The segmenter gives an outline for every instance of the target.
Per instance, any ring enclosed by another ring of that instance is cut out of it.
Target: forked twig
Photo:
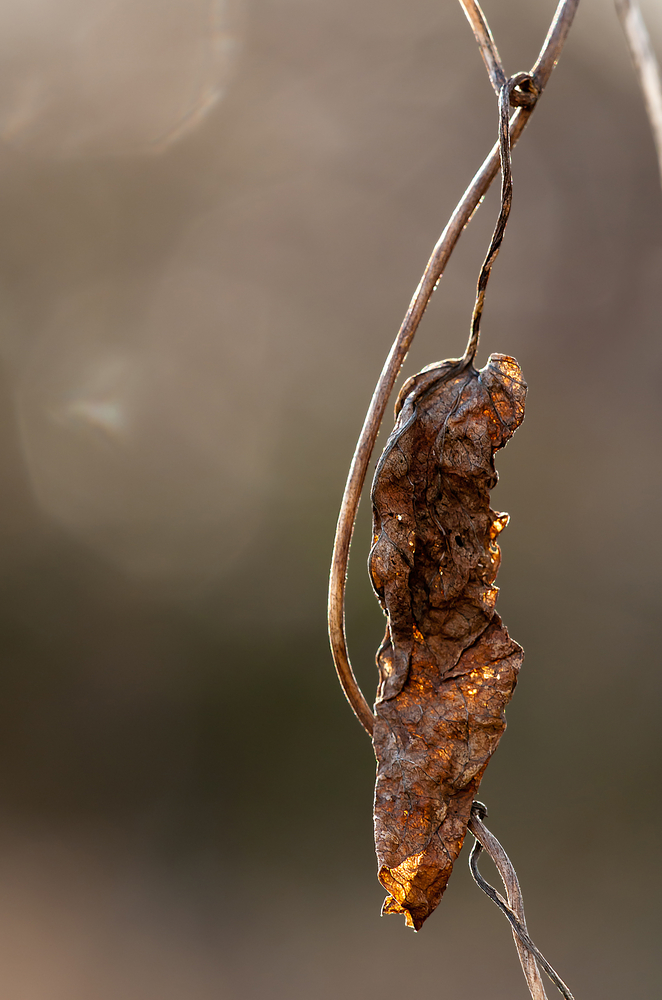
[[[499,146],[498,142],[490,152],[463,195],[433,251],[383,368],[372,398],[353,457],[339,515],[331,566],[328,611],[329,634],[335,665],[342,688],[352,708],[368,733],[372,735],[374,716],[356,681],[348,656],[344,619],[345,589],[350,546],[359,502],[369,463],[381,422],[395,382],[427,305],[460,236],[496,175],[499,167]],[[559,58],[580,0],[560,0],[553,20],[537,61],[530,74],[538,94],[542,93]],[[533,110],[533,106],[518,108],[510,123],[510,146],[517,142]]]
[[[616,0],[616,7],[640,83],[657,153],[661,184],[662,182],[662,80],[659,67],[645,23],[636,0]]]
[[[505,914],[511,924],[514,939],[532,1000],[547,1000],[538,965],[542,967],[566,1000],[574,1000],[572,993],[540,952],[531,939],[527,930],[521,891],[515,870],[502,846],[482,821],[487,815],[486,807],[481,803],[474,801],[468,828],[476,839],[470,858],[470,868],[472,875],[479,886]],[[506,889],[507,901],[481,876],[477,865],[478,857],[483,849],[488,853],[498,870]]]

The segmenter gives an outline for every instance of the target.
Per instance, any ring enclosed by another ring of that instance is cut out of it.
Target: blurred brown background
[[[0,11],[0,351],[2,378],[0,559],[2,651],[0,806],[0,995],[11,1000],[230,1000],[430,997],[504,1000],[527,995],[506,922],[471,882],[463,855],[440,908],[418,936],[394,918],[380,920],[371,826],[373,752],[335,683],[325,632],[326,571],[346,469],[374,383],[433,243],[496,134],[496,102],[457,0],[236,1],[231,9],[220,0],[5,0]],[[527,420],[498,462],[501,478],[493,502],[513,516],[504,538],[499,611],[527,654],[507,733],[480,789],[493,826],[519,869],[532,935],[580,999],[649,998],[659,993],[660,519],[662,196],[643,106],[610,1],[583,0],[567,48],[514,157],[515,207],[488,295],[480,359],[495,350],[516,355],[530,384]],[[493,190],[459,245],[419,332],[404,375],[464,348],[476,279],[498,208]],[[365,691],[375,690],[374,653],[384,626],[367,581],[368,511],[363,509],[355,541],[347,616],[352,654]],[[508,71],[530,67],[546,33],[554,2],[484,1]],[[655,0],[644,11],[662,53],[662,14]]]

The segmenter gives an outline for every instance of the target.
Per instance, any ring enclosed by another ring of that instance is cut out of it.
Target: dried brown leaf
[[[513,693],[524,652],[509,636],[495,610],[500,552],[496,539],[509,517],[490,508],[490,492],[497,480],[493,454],[507,442],[523,419],[526,387],[516,360],[497,353],[480,372],[455,360],[432,365],[405,383],[396,405],[396,424],[377,467],[373,487],[373,544],[369,563],[372,582],[389,622],[377,658],[380,679],[375,708],[374,747],[378,762],[375,802],[375,835],[380,880],[389,893],[382,912],[404,914],[408,925],[418,929],[438,904],[464,840],[472,803],[485,768],[505,728],[504,709]]]

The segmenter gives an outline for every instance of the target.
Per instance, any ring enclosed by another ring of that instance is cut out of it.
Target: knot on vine
[[[521,107],[529,109],[534,107],[540,95],[540,89],[532,73],[526,72],[521,72],[516,74],[509,79],[508,84],[510,91],[510,105],[514,107]]]
[[[471,814],[481,820],[485,819],[488,815],[488,811],[486,806],[478,800],[474,800],[471,807]]]

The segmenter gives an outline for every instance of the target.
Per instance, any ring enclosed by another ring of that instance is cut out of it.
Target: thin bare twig
[[[470,831],[495,864],[506,890],[508,903],[522,925],[526,930],[526,922],[522,894],[516,873],[506,853],[499,842],[485,826],[482,820],[487,813],[476,808],[479,804],[475,802],[468,826]],[[524,975],[533,1000],[547,1000],[541,976],[536,962],[513,929],[513,936]]]
[[[499,167],[499,146],[498,142],[490,152],[462,197],[435,247],[388,356],[373,395],[352,460],[340,510],[331,565],[328,610],[329,634],[335,665],[342,688],[352,708],[368,733],[372,735],[374,716],[358,685],[349,660],[345,633],[344,612],[346,581],[349,553],[357,510],[370,459],[382,419],[395,382],[427,305],[461,234],[496,175]],[[560,0],[553,20],[537,61],[531,72],[538,93],[542,93],[559,58],[580,0]],[[533,111],[533,107],[519,107],[510,123],[510,146],[516,143]]]
[[[507,79],[497,47],[488,24],[480,7],[476,0],[460,0],[461,5],[471,26],[482,57],[486,67],[490,81],[495,92],[498,96]]]
[[[656,148],[661,184],[662,182],[662,81],[660,70],[644,20],[636,0],[616,0],[616,7],[640,84]]]
[[[510,922],[523,971],[533,1000],[547,1000],[538,968],[539,964],[566,1000],[575,1000],[567,986],[545,958],[530,938],[526,925],[521,891],[514,868],[501,844],[481,821],[487,814],[486,806],[476,801],[472,805],[471,816],[468,827],[476,839],[470,858],[470,870],[479,887],[493,900],[506,916]],[[487,852],[495,864],[504,884],[508,898],[508,902],[483,878],[478,869],[477,862],[482,849]]]
[[[472,317],[470,334],[466,350],[462,360],[462,367],[473,364],[478,346],[481,320],[483,311],[486,291],[492,267],[500,250],[512,205],[512,181],[510,123],[509,113],[510,99],[515,88],[528,88],[530,93],[537,99],[537,93],[533,79],[529,74],[521,73],[505,81],[499,95],[499,133],[500,159],[502,180],[500,213],[486,257],[479,274],[476,299]]]

